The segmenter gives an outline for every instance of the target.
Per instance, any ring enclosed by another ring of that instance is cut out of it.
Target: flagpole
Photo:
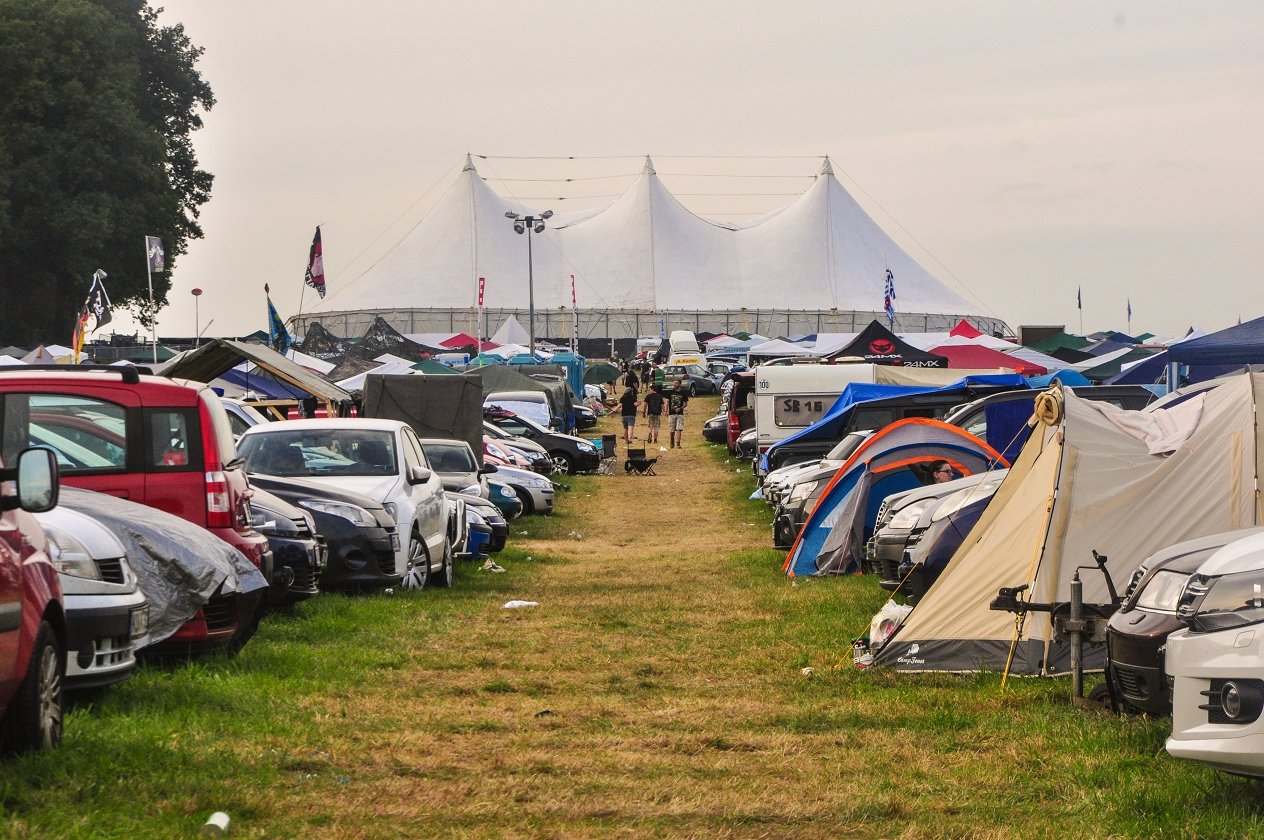
[[[148,237],[146,236],[144,240],[145,262],[146,260],[149,297],[149,306],[151,321],[152,362],[156,365],[158,361],[157,357],[156,340],[156,314],[152,282],[152,262],[150,258]]]

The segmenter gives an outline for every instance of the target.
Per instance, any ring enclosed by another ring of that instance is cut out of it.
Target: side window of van
[[[176,471],[201,468],[200,441],[195,433],[198,428],[195,409],[156,409],[147,412],[149,430],[146,457],[146,471]]]
[[[2,426],[4,459],[9,462],[23,448],[33,446],[47,447],[56,454],[60,469],[67,474],[102,471],[121,471],[127,468],[128,450],[127,416],[123,406],[98,399],[74,395],[11,393],[4,396]]]

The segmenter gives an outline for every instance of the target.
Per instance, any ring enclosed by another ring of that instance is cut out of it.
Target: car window
[[[195,433],[197,426],[196,409],[155,409],[146,412],[149,427],[148,444],[146,452],[146,471],[178,471],[184,469],[201,469],[201,457],[194,457],[194,448],[200,448],[200,441]]]
[[[228,417],[230,426],[235,437],[238,437],[251,427],[241,418],[232,412],[228,412]]]
[[[389,431],[358,429],[312,429],[294,430],[278,429],[243,436],[238,449],[245,462],[247,472],[288,477],[303,477],[393,475],[398,473],[395,435]]]
[[[53,450],[62,470],[70,474],[85,471],[125,471],[128,458],[128,418],[123,406],[98,399],[74,395],[11,393],[4,396],[2,423],[2,453],[5,461],[12,463],[19,451],[30,446],[43,446]]]
[[[468,447],[464,445],[446,444],[432,444],[423,445],[423,449],[428,457],[434,470],[441,473],[450,473],[473,472],[477,470],[477,466]]]
[[[405,442],[404,454],[409,467],[429,467],[429,459],[415,434],[411,428],[406,428],[402,431]]]

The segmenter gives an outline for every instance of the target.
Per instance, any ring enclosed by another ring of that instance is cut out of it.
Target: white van
[[[692,331],[682,330],[675,330],[669,334],[669,352],[668,365],[702,365],[704,355],[695,335]]]

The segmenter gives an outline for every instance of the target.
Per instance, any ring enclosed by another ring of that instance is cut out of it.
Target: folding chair
[[[602,475],[613,475],[613,467],[616,459],[615,444],[615,435],[603,436],[602,443],[600,461],[597,474]]]
[[[635,473],[641,475],[655,475],[654,466],[658,458],[646,458],[646,450],[642,448],[628,448],[628,457],[624,463],[625,475]]]

